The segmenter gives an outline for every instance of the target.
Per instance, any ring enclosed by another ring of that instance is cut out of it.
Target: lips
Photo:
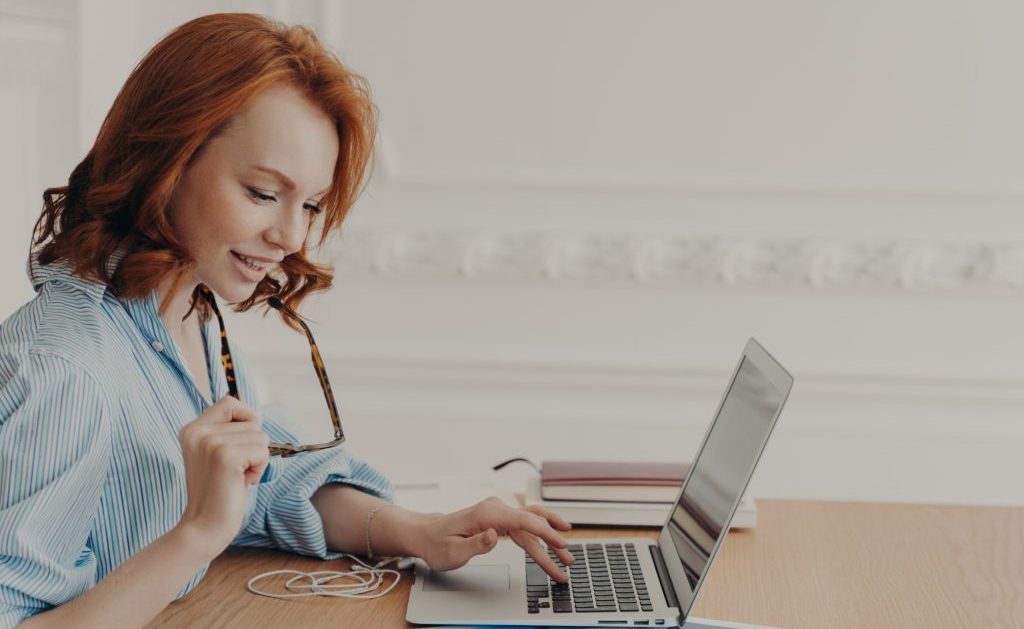
[[[236,262],[236,266],[243,275],[248,281],[255,282],[261,281],[270,267],[274,262],[263,259],[246,256],[235,251],[231,251],[232,256]]]
[[[238,259],[254,270],[259,271],[266,271],[270,264],[270,262],[263,259],[246,256],[237,252],[232,251],[231,253]]]

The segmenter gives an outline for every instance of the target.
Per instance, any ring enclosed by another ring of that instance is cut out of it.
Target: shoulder
[[[100,380],[105,366],[110,364],[117,347],[117,327],[111,316],[111,307],[117,307],[113,297],[95,297],[53,282],[42,286],[38,295],[19,309],[0,325],[0,383],[4,378],[4,373],[29,360],[39,363],[49,362],[73,367],[88,377]]]
[[[73,427],[75,434],[107,435],[114,401],[121,392],[122,383],[108,375],[121,343],[114,342],[113,327],[103,310],[105,304],[73,290],[63,290],[54,282],[43,287],[39,294],[0,325],[0,427],[35,426],[41,421],[47,425]]]
[[[97,447],[104,452],[109,447],[113,426],[115,392],[110,382],[105,382],[64,357],[47,353],[29,352],[12,360],[6,355],[0,363],[0,456],[11,443],[18,443],[17,451],[32,454],[29,458],[47,460],[44,466],[59,465]]]

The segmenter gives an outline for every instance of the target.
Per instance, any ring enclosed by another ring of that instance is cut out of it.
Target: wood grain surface
[[[773,625],[789,629],[1024,628],[1024,507],[943,506],[760,500],[758,528],[729,534],[693,613],[699,616]],[[318,627],[409,628],[404,617],[412,575],[407,571],[399,587],[382,599],[367,601],[327,598],[282,601],[248,593],[246,581],[262,572],[286,568],[309,571],[337,569],[343,562],[323,562],[280,552],[231,548],[211,564],[208,574],[191,594],[166,608],[148,627],[284,627],[295,629]],[[638,535],[656,537],[653,529],[613,528],[579,528],[572,536]],[[275,582],[265,581],[261,587],[272,587]]]

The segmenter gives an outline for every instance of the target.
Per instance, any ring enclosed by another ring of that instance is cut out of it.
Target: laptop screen
[[[750,478],[791,386],[792,378],[754,341],[750,342],[757,347],[748,346],[703,443],[665,528],[681,563],[686,583],[673,583],[683,612],[687,613],[697,592]],[[751,349],[759,350],[752,355]]]

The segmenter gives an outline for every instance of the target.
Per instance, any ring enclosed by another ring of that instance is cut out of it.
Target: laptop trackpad
[[[506,591],[510,589],[509,565],[472,565],[445,572],[428,571],[423,587],[423,591]]]

